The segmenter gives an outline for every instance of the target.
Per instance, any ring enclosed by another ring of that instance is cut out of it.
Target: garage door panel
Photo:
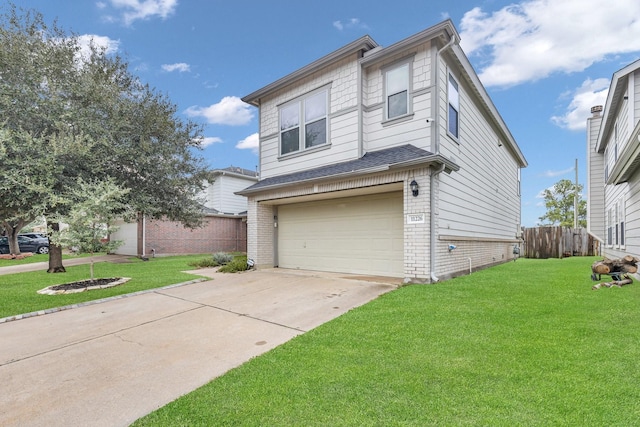
[[[340,199],[327,200],[280,206],[278,212],[278,247],[279,265],[284,268],[293,268],[366,274],[372,274],[403,277],[403,204],[401,192],[396,192]]]

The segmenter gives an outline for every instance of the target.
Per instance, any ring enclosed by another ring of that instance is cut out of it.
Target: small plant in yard
[[[225,265],[232,261],[235,257],[233,255],[225,252],[217,252],[213,254],[213,259],[217,264],[218,265]]]
[[[190,265],[199,268],[203,268],[216,267],[228,264],[235,257],[231,254],[223,252],[217,252],[212,255],[212,257],[206,258],[190,263]]]
[[[221,267],[218,271],[226,273],[234,273],[248,270],[247,255],[240,255],[236,256],[232,260],[225,265]]]

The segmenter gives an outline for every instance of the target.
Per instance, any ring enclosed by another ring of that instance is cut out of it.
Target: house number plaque
[[[415,213],[413,214],[407,214],[407,224],[418,224],[425,223],[425,214],[423,213]]]

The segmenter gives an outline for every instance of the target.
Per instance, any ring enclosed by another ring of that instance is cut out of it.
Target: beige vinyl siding
[[[413,116],[405,120],[400,120],[396,122],[383,123],[382,119],[383,113],[383,109],[381,105],[373,110],[365,112],[363,120],[364,126],[364,143],[365,151],[374,151],[399,145],[410,144],[429,151],[431,148],[430,128],[432,123],[426,121],[431,117],[431,92],[424,92],[417,96],[411,97],[409,101],[413,103]]]
[[[518,173],[518,164],[496,131],[487,121],[470,96],[468,85],[453,73],[459,85],[460,105],[459,139],[455,140],[447,134],[447,105],[446,91],[442,90],[440,101],[440,153],[458,162],[461,170],[450,175],[441,174],[440,178],[438,207],[439,215],[439,233],[449,235],[463,237],[514,239],[519,230],[520,222],[520,198],[517,187]],[[440,88],[446,88],[449,72],[444,65],[439,74],[441,79]]]
[[[626,101],[621,103],[621,105],[616,122],[618,131],[617,134],[618,154],[619,154],[623,151],[624,148],[629,141],[631,133],[633,130],[633,119],[632,117],[633,111],[628,102]],[[629,91],[627,90],[624,96],[628,97]],[[611,134],[612,142],[615,135]],[[618,159],[621,157],[618,155]]]
[[[597,237],[603,241],[605,237],[604,196],[604,156],[594,151],[597,143],[598,133],[602,119],[600,116],[599,118],[589,118],[587,124],[588,149],[587,158],[588,163],[587,176],[587,211],[588,230]]]
[[[372,66],[365,70],[363,102],[364,106],[363,123],[363,136],[365,151],[372,151],[406,144],[410,144],[426,150],[430,150],[430,125],[426,120],[432,118],[431,103],[432,90],[431,73],[431,43],[424,43],[416,48],[400,53],[380,64]],[[407,58],[411,58],[412,72],[412,90],[408,97],[413,115],[409,118],[384,123],[384,98],[383,69],[389,65]]]
[[[403,277],[404,269],[403,236],[404,231],[403,212],[403,192],[386,193],[292,204],[278,207],[278,265],[282,268],[301,269],[387,276],[394,277]]]
[[[636,172],[632,177],[629,183],[626,204],[625,232],[626,238],[626,254],[633,254],[636,256],[640,256],[640,172]]]
[[[631,87],[633,88],[631,98],[633,106],[633,124],[637,123],[640,119],[640,71],[635,71],[630,77],[632,82],[633,82]]]
[[[307,77],[293,86],[283,89],[268,99],[262,101],[260,121],[261,153],[261,166],[260,170],[262,179],[278,175],[287,174],[357,158],[357,137],[358,127],[353,125],[357,120],[357,110],[358,68],[357,55],[351,56]],[[295,99],[321,87],[327,87],[329,91],[328,125],[329,129],[328,136],[330,148],[297,153],[291,156],[279,157],[279,105]]]
[[[329,117],[329,128],[330,148],[322,149],[312,152],[300,152],[285,158],[279,157],[279,138],[277,134],[262,142],[261,154],[262,158],[261,179],[273,176],[303,171],[354,159],[358,157],[357,111],[352,110]]]

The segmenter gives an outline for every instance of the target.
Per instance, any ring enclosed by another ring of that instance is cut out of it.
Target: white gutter
[[[435,187],[435,178],[445,170],[445,164],[441,164],[443,165],[437,170],[432,169],[430,180],[430,271],[430,276],[432,284],[440,281],[435,272],[437,258],[436,255],[436,242],[435,211],[436,206]],[[456,41],[456,35],[452,34],[448,43],[436,51],[435,64],[435,87],[436,107],[439,102],[439,97],[440,91],[438,73],[439,75],[439,62],[440,54],[446,49],[450,48]],[[435,155],[439,156],[440,140],[439,113],[434,114],[434,122],[432,126],[435,127],[435,134],[434,149]],[[440,111],[437,107],[435,111]]]

